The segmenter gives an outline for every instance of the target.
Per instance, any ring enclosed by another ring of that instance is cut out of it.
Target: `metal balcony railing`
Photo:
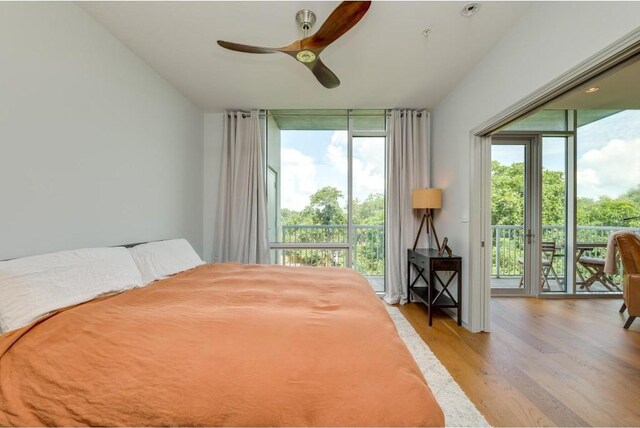
[[[492,262],[492,276],[496,278],[522,276],[522,266],[518,261],[524,257],[524,227],[519,225],[492,225],[492,249],[493,253]],[[576,230],[576,242],[593,243],[606,243],[609,235],[612,231],[626,230],[640,233],[640,228],[608,226],[578,226]],[[543,231],[542,242],[555,242],[559,252],[564,253],[566,238],[565,226],[559,225],[543,225]],[[565,277],[565,257],[557,257],[554,261],[554,268],[561,277]],[[606,248],[595,248],[583,254],[586,256],[604,258]]]
[[[384,225],[353,225],[352,254],[353,266],[361,273],[366,276],[382,276],[384,272]],[[348,242],[347,225],[282,225],[281,243],[338,243],[343,244]],[[280,264],[295,266],[305,265],[320,266],[346,266],[346,249],[301,249],[281,249],[280,257],[276,257]]]
[[[506,277],[517,277],[522,275],[522,266],[518,260],[524,258],[524,228],[519,225],[492,225],[493,245],[492,276],[497,278]],[[354,225],[353,230],[353,242],[352,255],[354,267],[365,276],[378,276],[384,274],[384,225]],[[281,239],[282,243],[347,243],[347,225],[283,225]],[[280,264],[295,266],[303,265],[322,266],[346,266],[346,249],[296,249],[283,249],[278,259]],[[640,232],[640,228],[607,226],[577,226],[577,242],[606,243],[610,232],[621,230]],[[563,253],[566,240],[565,226],[560,225],[544,225],[542,242],[553,241],[559,248],[558,252]],[[561,277],[565,277],[565,257],[557,257],[554,261],[554,267]],[[584,256],[604,258],[605,248],[596,248],[584,254]]]

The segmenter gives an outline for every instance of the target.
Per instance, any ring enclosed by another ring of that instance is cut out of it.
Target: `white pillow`
[[[87,301],[105,293],[125,290],[139,285],[142,281],[140,273],[126,248],[117,246],[116,248],[94,248],[65,251],[0,262],[0,331],[5,332],[25,326],[52,311]]]
[[[204,263],[185,239],[175,239],[171,240],[152,242],[135,246],[129,250],[142,276],[143,283],[147,284],[156,280],[163,279],[180,272],[194,268]]]

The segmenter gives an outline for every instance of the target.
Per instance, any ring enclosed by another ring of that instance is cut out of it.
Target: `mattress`
[[[203,265],[149,285],[60,310],[28,326],[0,336],[0,425],[203,426],[444,426],[444,416],[407,347],[400,338],[383,304],[362,276],[350,269],[269,266],[228,263]]]

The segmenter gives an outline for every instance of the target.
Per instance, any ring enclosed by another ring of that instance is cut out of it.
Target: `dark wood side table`
[[[458,256],[438,255],[438,251],[434,249],[408,249],[407,283],[408,299],[412,298],[428,306],[428,324],[432,326],[432,316],[434,308],[457,308],[457,323],[460,327],[462,314],[461,307],[461,276],[462,258]],[[457,278],[457,301],[453,296],[448,288],[452,281]],[[444,283],[437,272],[451,272],[451,277]],[[416,268],[417,275],[411,283],[411,266]],[[415,286],[420,278],[425,282],[425,286]],[[442,288],[438,290],[436,286],[436,280]]]

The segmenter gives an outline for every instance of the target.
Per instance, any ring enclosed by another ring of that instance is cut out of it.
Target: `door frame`
[[[470,152],[469,163],[470,172],[469,193],[470,221],[469,228],[470,246],[469,277],[478,279],[469,281],[469,321],[468,328],[473,332],[490,331],[490,277],[491,271],[490,260],[485,254],[488,246],[484,245],[490,237],[490,208],[490,189],[486,188],[490,180],[490,170],[486,162],[490,157],[490,149],[491,135],[509,123],[526,116],[555,98],[620,65],[640,53],[640,27],[613,43],[609,46],[551,81],[529,95],[498,113],[469,131]]]

